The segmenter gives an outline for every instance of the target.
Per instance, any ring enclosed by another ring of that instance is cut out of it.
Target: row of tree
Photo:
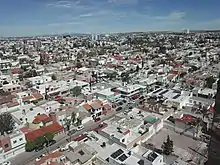
[[[80,118],[76,118],[76,113],[74,112],[72,112],[71,119],[66,119],[65,125],[66,125],[68,132],[70,130],[70,126],[73,125],[78,126],[82,125],[82,120]]]
[[[25,146],[26,151],[30,151],[28,152],[32,151],[36,148],[43,146],[53,140],[54,136],[54,134],[52,133],[48,133],[44,134],[44,136],[41,136],[37,137],[34,141],[28,141]]]

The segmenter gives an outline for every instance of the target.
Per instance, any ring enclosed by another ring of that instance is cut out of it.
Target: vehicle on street
[[[2,165],[9,165],[13,164],[9,161],[5,161],[7,162],[3,162]]]
[[[101,118],[99,117],[97,118],[95,118],[94,121],[97,122],[101,120]]]
[[[77,127],[77,131],[84,129],[84,127],[85,126],[81,125]]]
[[[40,152],[38,151],[43,150],[44,146],[40,146],[36,148],[35,147],[35,152]]]
[[[67,135],[69,136],[75,133],[76,133],[76,129],[71,129],[73,130],[69,130]]]
[[[56,143],[56,140],[51,140],[47,145],[46,143],[46,147],[50,146]]]
[[[115,110],[117,111],[121,111],[122,109],[122,107],[119,107]]]

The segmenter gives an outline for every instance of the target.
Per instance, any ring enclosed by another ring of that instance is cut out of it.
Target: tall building
[[[186,33],[189,34],[190,32],[189,28],[188,30],[187,28]]]
[[[212,122],[210,134],[211,136],[208,149],[208,159],[205,165],[219,165],[220,163],[220,80],[218,80],[217,91],[215,102],[214,111],[213,121]]]

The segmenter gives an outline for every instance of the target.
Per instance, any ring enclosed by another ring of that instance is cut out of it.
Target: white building
[[[41,75],[43,76],[39,76],[28,78],[27,79],[30,83],[32,85],[37,85],[47,83],[52,81],[52,80],[51,76]]]

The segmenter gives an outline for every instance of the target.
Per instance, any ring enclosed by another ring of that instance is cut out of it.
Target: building
[[[25,145],[26,141],[25,136],[23,132],[19,130],[15,130],[10,134],[1,135],[0,138],[0,163],[1,163],[21,153],[25,151]]]
[[[27,81],[32,85],[38,85],[46,83],[53,81],[52,80],[51,76],[41,75],[43,76],[39,76],[28,78],[27,77]]]
[[[46,165],[50,164],[55,165],[71,165],[70,163],[62,153],[58,151],[54,152],[53,152],[44,156],[40,158],[37,158],[34,165]]]
[[[21,85],[15,84],[5,84],[4,86],[3,84],[3,89],[6,93],[7,92],[13,93],[14,91],[14,93],[19,92],[23,89],[22,88]]]
[[[69,161],[70,161],[72,165],[90,165],[94,164],[96,157],[97,153],[93,148],[88,145],[84,143],[80,143],[77,145],[69,145],[69,151],[64,152],[64,154]]]
[[[118,92],[114,92],[110,89],[112,88],[109,88],[96,92],[96,94],[95,94],[97,98],[101,99],[102,100],[107,100],[111,102],[113,102],[119,99],[120,98],[120,94],[116,93]]]
[[[159,115],[157,116],[150,113],[145,112],[141,111],[138,109],[134,108],[133,110],[128,113],[120,113],[115,116],[115,117],[110,119],[104,122],[108,125],[108,126],[98,131],[99,134],[113,142],[125,148],[132,148],[136,145],[146,141],[163,127],[163,121],[161,116]]]
[[[121,87],[119,87],[113,90],[116,92],[122,95],[121,96],[121,97],[126,98],[133,99],[133,100],[137,98],[146,91],[146,86],[138,85],[140,84],[136,84],[132,85],[131,84]]]
[[[7,73],[11,68],[11,62],[7,60],[1,60],[0,58],[0,71],[3,73]]]
[[[208,159],[206,163],[206,165],[219,165],[220,163],[220,149],[219,151],[220,145],[220,111],[220,101],[219,103],[220,97],[220,82],[218,79],[218,84],[216,97],[215,102],[214,111],[214,115],[211,127],[211,133],[210,131],[211,138],[209,143],[208,152]]]

